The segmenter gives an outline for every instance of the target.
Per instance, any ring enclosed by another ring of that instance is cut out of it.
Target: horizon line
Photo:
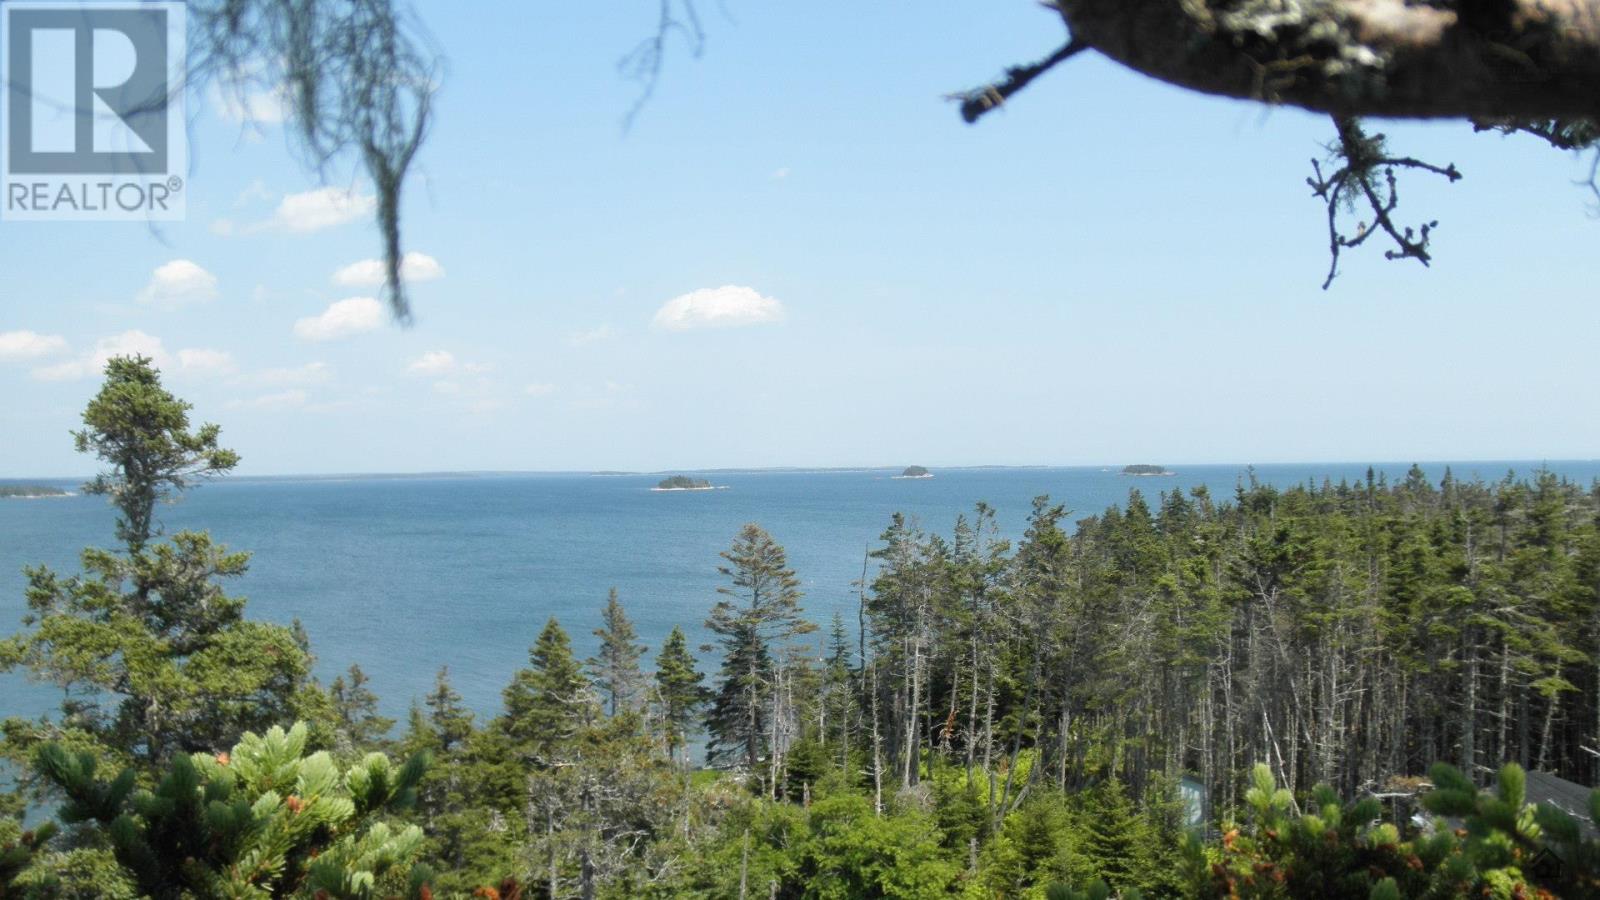
[[[542,475],[605,477],[645,477],[687,473],[728,474],[862,472],[904,470],[906,465],[869,464],[865,465],[816,465],[725,466],[652,469],[618,469],[596,468],[574,469],[446,469],[245,473],[221,476],[210,480],[291,479],[478,477]],[[1472,459],[1420,459],[1279,460],[1260,462],[1189,462],[1159,463],[1175,475],[1181,475],[1184,467],[1224,468],[1235,467],[1242,473],[1254,467],[1299,466],[1358,466],[1441,465],[1454,466],[1504,464],[1542,466],[1567,463],[1598,463],[1600,458],[1507,458]],[[931,471],[1013,470],[1032,469],[1119,469],[1127,465],[1146,465],[1150,463],[1103,463],[1019,463],[923,465]],[[91,480],[94,475],[0,475],[0,482],[36,480],[45,482]]]

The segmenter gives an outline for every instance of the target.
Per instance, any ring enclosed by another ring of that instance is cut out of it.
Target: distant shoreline
[[[52,486],[39,484],[0,484],[0,500],[9,499],[50,499],[75,496],[73,492]]]
[[[708,475],[876,474],[897,471],[898,466],[876,465],[872,466],[784,466],[633,471],[577,469],[472,469],[401,472],[319,472],[259,474],[241,473],[210,483],[210,487],[241,483],[327,481],[471,479],[538,476],[571,477],[658,478],[672,470]],[[1232,469],[1242,474],[1249,469],[1287,467],[1333,468],[1364,467],[1403,470],[1413,463],[1425,467],[1452,466],[1459,477],[1464,471],[1477,471],[1497,479],[1509,469],[1528,473],[1542,466],[1589,465],[1600,462],[1600,458],[1570,457],[1530,457],[1491,459],[1451,459],[1425,458],[1327,460],[1277,460],[1250,462],[1190,462],[1179,467],[1193,475],[1195,469]],[[937,466],[940,472],[1083,470],[1113,473],[1122,465],[1108,466],[1103,463],[1042,464],[986,464]],[[80,484],[95,477],[92,472],[73,476],[19,474],[0,476],[0,482],[55,482]]]

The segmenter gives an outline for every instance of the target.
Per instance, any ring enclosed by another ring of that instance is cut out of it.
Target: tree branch
[[[1200,92],[1290,105],[1344,116],[1528,120],[1600,118],[1600,0],[1498,0],[1507,8],[1490,31],[1478,19],[1461,20],[1453,4],[1402,0],[1057,0],[1056,5],[1075,37],[1115,61],[1153,77]]]
[[[1032,64],[1008,68],[1002,80],[983,87],[950,96],[951,100],[959,100],[962,118],[968,123],[974,123],[983,115],[1000,106],[1011,96],[1024,88],[1033,80],[1056,65],[1089,48],[1087,44],[1072,39],[1045,59]]]
[[[1314,175],[1306,180],[1314,195],[1326,202],[1330,250],[1330,268],[1322,286],[1325,291],[1336,277],[1341,249],[1359,247],[1375,234],[1384,233],[1396,247],[1384,253],[1389,260],[1412,258],[1427,266],[1432,260],[1427,246],[1437,221],[1429,221],[1415,228],[1397,225],[1392,218],[1399,201],[1395,169],[1414,169],[1439,175],[1453,182],[1463,177],[1453,164],[1442,167],[1409,157],[1394,157],[1387,155],[1382,134],[1368,136],[1355,118],[1335,116],[1334,120],[1337,132],[1336,142],[1329,147],[1333,163],[1344,163],[1326,176],[1320,162],[1312,160]],[[1339,214],[1364,202],[1372,217],[1372,222],[1359,221],[1354,234],[1344,234],[1339,225]],[[1381,170],[1383,181],[1380,186],[1377,181]]]

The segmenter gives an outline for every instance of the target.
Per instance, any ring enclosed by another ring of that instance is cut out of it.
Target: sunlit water
[[[712,473],[703,476],[728,490],[666,493],[648,490],[660,476],[502,475],[375,478],[231,479],[205,486],[160,513],[166,530],[207,529],[221,542],[254,553],[250,571],[232,589],[249,598],[248,615],[283,623],[299,618],[309,632],[324,681],[356,661],[370,676],[387,712],[397,714],[430,687],[436,670],[446,663],[468,704],[485,713],[497,709],[500,692],[548,616],[559,617],[582,656],[592,652],[599,607],[616,586],[652,657],[673,624],[683,625],[695,644],[705,639],[703,623],[720,583],[718,558],[744,522],[759,522],[785,546],[804,587],[807,612],[822,625],[839,609],[853,626],[863,555],[897,510],[912,516],[926,529],[948,533],[956,517],[982,499],[997,508],[1003,532],[1019,537],[1034,495],[1048,494],[1081,518],[1123,501],[1132,487],[1149,494],[1206,484],[1219,499],[1229,498],[1246,468],[1239,466],[1179,467],[1175,476],[1134,478],[1100,468],[936,469],[934,479],[894,479],[890,470]],[[112,544],[112,511],[102,497],[0,501],[0,628],[13,629],[24,609],[22,566],[42,563],[70,573],[82,546]],[[1257,466],[1257,478],[1275,484],[1364,478],[1366,463]],[[57,692],[13,676],[0,677],[0,715],[37,715],[57,703]],[[1456,477],[1498,480],[1509,469],[1528,474],[1540,463],[1453,463]],[[1555,473],[1586,483],[1600,476],[1600,461],[1548,463]],[[1406,463],[1377,466],[1392,479],[1404,475]],[[1436,481],[1445,464],[1426,464]]]

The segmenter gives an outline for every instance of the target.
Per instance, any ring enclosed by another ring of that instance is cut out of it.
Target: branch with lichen
[[[386,275],[385,291],[392,312],[402,323],[411,317],[408,299],[401,276],[400,197],[410,166],[427,132],[441,62],[398,0],[192,0],[188,7],[192,38],[190,84],[212,80],[244,102],[249,91],[263,90],[281,98],[293,125],[295,141],[310,167],[322,173],[338,158],[354,158],[366,171],[375,188]]]
[[[624,76],[641,84],[640,93],[624,119],[624,128],[631,127],[634,120],[653,95],[665,61],[668,41],[674,34],[682,39],[694,57],[698,57],[704,49],[706,35],[694,0],[659,0],[655,33],[642,40],[618,62],[618,69]]]
[[[1315,196],[1326,203],[1331,260],[1328,274],[1322,286],[1326,291],[1337,275],[1341,250],[1363,246],[1374,234],[1385,234],[1395,246],[1384,253],[1387,260],[1415,259],[1426,267],[1430,264],[1429,241],[1438,221],[1428,221],[1415,227],[1396,224],[1394,215],[1399,203],[1396,169],[1414,169],[1443,176],[1453,183],[1463,177],[1453,164],[1442,167],[1413,158],[1392,156],[1387,152],[1382,134],[1367,135],[1356,118],[1335,116],[1336,140],[1329,147],[1332,170],[1325,173],[1321,162],[1312,160],[1314,175],[1306,179]],[[1359,220],[1352,234],[1341,229],[1340,213],[1349,215],[1362,206],[1371,213],[1371,222]]]

